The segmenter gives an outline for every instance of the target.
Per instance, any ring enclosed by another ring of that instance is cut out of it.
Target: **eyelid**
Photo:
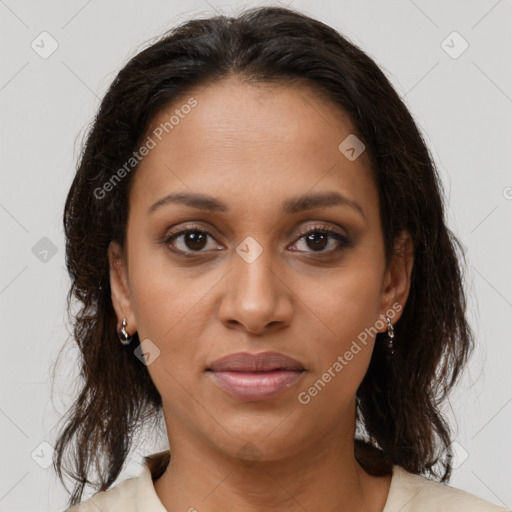
[[[295,239],[295,241],[304,236],[312,232],[323,231],[329,234],[334,234],[344,238],[348,240],[348,235],[344,233],[338,231],[337,229],[325,224],[320,223],[300,228]]]

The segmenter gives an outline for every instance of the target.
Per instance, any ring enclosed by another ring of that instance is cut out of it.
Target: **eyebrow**
[[[358,211],[362,217],[366,220],[366,215],[361,205],[354,200],[333,191],[326,192],[312,193],[287,199],[284,201],[281,212],[283,214],[292,214],[318,208],[337,206],[348,206]],[[227,205],[221,201],[211,196],[197,193],[172,193],[155,202],[148,210],[148,214],[152,213],[163,206],[171,204],[183,204],[187,206],[205,211],[226,213],[230,211]]]

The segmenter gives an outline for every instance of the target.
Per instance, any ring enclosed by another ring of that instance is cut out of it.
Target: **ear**
[[[401,316],[410,291],[410,283],[414,259],[414,246],[411,234],[406,231],[402,231],[395,240],[393,253],[384,277],[381,290],[381,305],[380,318],[390,317],[391,323],[394,325]],[[390,311],[394,313],[393,318],[389,313]],[[387,330],[387,325],[384,330]]]
[[[108,255],[110,274],[110,282],[112,303],[117,316],[117,329],[120,330],[122,326],[122,321],[125,317],[127,322],[126,331],[132,336],[137,330],[136,321],[133,312],[131,304],[128,275],[127,261],[122,248],[117,242],[111,241],[108,247]]]

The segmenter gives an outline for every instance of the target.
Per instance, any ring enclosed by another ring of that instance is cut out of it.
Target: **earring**
[[[122,328],[118,331],[118,335],[120,340],[123,345],[128,345],[130,344],[132,340],[132,336],[129,335],[125,328],[127,324],[126,318],[124,318],[122,322]]]
[[[386,319],[388,326],[388,332],[387,330],[388,339],[385,341],[386,347],[389,350],[389,354],[392,355],[394,354],[394,345],[393,341],[394,335],[394,329],[389,318],[386,315]]]

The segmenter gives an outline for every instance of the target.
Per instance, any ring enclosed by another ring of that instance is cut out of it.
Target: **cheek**
[[[306,303],[314,315],[310,315],[309,332],[313,339],[311,345],[316,347],[316,364],[308,382],[309,386],[318,379],[322,380],[316,388],[327,390],[323,393],[324,399],[329,400],[341,395],[349,397],[355,393],[367,370],[374,346],[375,328],[381,327],[379,320],[379,304],[380,279],[379,270],[366,265],[352,266],[339,273],[321,287],[310,289]],[[324,388],[322,382],[327,384]]]
[[[169,331],[178,323],[179,319],[185,316],[187,309],[187,296],[176,281],[167,276],[154,267],[148,267],[142,273],[134,272],[134,277],[131,283],[132,296],[131,301],[137,321],[138,335],[161,341],[166,339]]]
[[[159,270],[153,267],[144,274],[140,280],[134,280],[134,309],[137,320],[137,328],[141,342],[147,339],[151,340],[156,346],[157,355],[148,366],[149,373],[167,408],[171,402],[173,409],[184,411],[190,406],[190,394],[187,390],[193,389],[200,375],[203,363],[199,359],[198,342],[203,326],[199,314],[201,307],[201,294],[184,288],[183,283],[175,278],[161,275]]]
[[[172,264],[167,250],[146,240],[143,233],[134,233],[133,238],[142,241],[130,253],[130,276],[131,302],[137,322],[139,337],[143,336],[161,343],[168,342],[174,338],[174,333],[183,328],[180,324],[187,323],[188,312],[193,312],[194,305],[201,299],[205,289],[204,284],[197,281],[197,272],[196,279],[192,279],[193,273]]]
[[[208,292],[220,278],[208,274],[198,275],[197,270],[172,267],[166,259],[158,255],[152,259],[148,254],[148,258],[134,257],[131,263],[130,287],[132,292],[131,301],[137,323],[137,329],[141,342],[148,338],[158,347],[159,353],[158,357],[148,368],[157,388],[164,389],[177,386],[170,374],[182,382],[189,381],[194,378],[193,371],[200,373],[204,365],[199,348],[206,326],[205,322],[214,314],[209,299]]]
[[[304,285],[304,289],[308,290],[305,300],[306,305],[314,312],[319,320],[318,324],[323,326],[330,339],[345,339],[357,336],[364,329],[373,325],[378,318],[380,303],[380,268],[363,262],[359,265],[348,265],[339,271],[333,272],[329,279],[323,279],[319,286]]]

